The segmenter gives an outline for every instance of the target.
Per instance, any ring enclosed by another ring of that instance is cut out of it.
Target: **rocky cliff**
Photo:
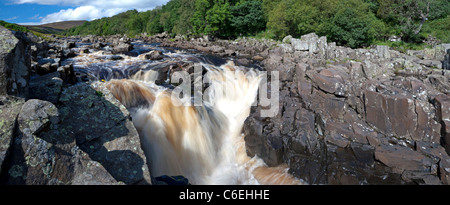
[[[449,44],[444,44],[418,51],[411,50],[406,53],[401,53],[386,46],[373,46],[367,49],[354,49],[338,46],[324,38],[312,33],[298,39],[288,36],[280,43],[268,40],[242,39],[231,41],[218,40],[214,42],[207,37],[185,41],[180,36],[169,40],[167,35],[158,35],[147,40],[161,42],[162,45],[186,48],[237,58],[236,63],[244,65],[259,62],[266,71],[280,71],[280,110],[277,116],[272,118],[264,118],[260,116],[261,105],[253,108],[251,116],[246,121],[244,128],[247,151],[250,156],[258,155],[270,166],[288,164],[293,175],[311,184],[450,184],[450,115],[450,73],[448,69],[448,60]]]
[[[280,46],[269,50],[262,63],[267,71],[280,71],[281,84],[280,97],[280,111],[275,118],[260,118],[259,113],[261,106],[254,108],[244,127],[246,144],[250,155],[257,155],[273,166],[283,163],[289,164],[292,174],[313,184],[449,184],[450,142],[449,116],[450,110],[450,71],[441,69],[445,51],[450,45],[445,45],[419,52],[426,55],[414,56],[400,53],[385,46],[375,46],[369,49],[353,49],[337,46],[333,43],[328,43],[325,37],[319,37],[314,34],[308,34],[299,39],[287,37]]]
[[[151,178],[146,158],[141,148],[139,136],[131,121],[129,113],[119,101],[115,99],[102,83],[90,84],[83,82],[77,82],[71,66],[60,66],[59,62],[64,56],[65,48],[56,49],[50,48],[48,43],[38,39],[21,38],[27,34],[12,32],[0,27],[0,38],[2,46],[0,50],[0,117],[0,184],[31,184],[35,185],[56,184],[151,184]],[[43,62],[56,69],[41,71],[44,63],[34,62],[33,71],[42,75],[34,74],[30,80],[32,69],[30,65],[31,59]]]

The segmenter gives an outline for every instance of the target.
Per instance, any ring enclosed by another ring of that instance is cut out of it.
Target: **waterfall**
[[[153,176],[167,175],[172,176],[181,175],[189,179],[190,183],[197,184],[303,184],[288,173],[288,167],[284,165],[277,167],[269,167],[257,156],[251,158],[247,156],[242,128],[245,120],[250,115],[250,109],[256,98],[261,78],[257,72],[253,71],[245,72],[232,64],[228,63],[217,68],[213,66],[208,66],[209,86],[203,94],[201,105],[182,105],[181,100],[172,96],[172,90],[154,84],[155,73],[151,72],[147,74],[140,72],[129,79],[107,81],[107,87],[119,101],[123,103],[130,111],[133,122],[141,137],[141,141]]]

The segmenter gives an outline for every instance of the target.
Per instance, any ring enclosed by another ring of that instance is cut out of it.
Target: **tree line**
[[[327,36],[330,40],[352,48],[363,47],[379,42],[386,42],[390,36],[400,36],[405,43],[420,43],[430,35],[439,39],[444,43],[450,43],[450,1],[446,0],[305,0],[172,0],[163,6],[144,12],[132,10],[110,17],[87,22],[84,25],[67,30],[65,35],[85,35],[89,34],[102,35],[125,34],[133,36],[145,33],[151,35],[166,32],[173,36],[178,35],[196,36],[210,35],[225,39],[232,39],[242,36],[256,36],[281,40],[288,35],[295,37],[314,32],[322,36]]]

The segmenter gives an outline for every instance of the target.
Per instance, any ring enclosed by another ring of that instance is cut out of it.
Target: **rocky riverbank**
[[[0,39],[2,45],[9,45],[6,49],[2,46],[0,58],[0,74],[2,78],[1,82],[6,84],[1,86],[0,103],[0,184],[31,184],[35,185],[54,184],[151,184],[152,182],[145,156],[141,148],[139,136],[126,109],[101,83],[89,84],[82,82],[78,83],[72,66],[60,66],[61,59],[75,51],[64,49],[71,44],[61,44],[58,48],[48,45],[54,45],[33,36],[18,32],[12,32],[0,26]]]
[[[262,106],[254,107],[251,115],[247,120],[244,128],[247,151],[250,156],[258,155],[270,166],[288,164],[293,175],[311,184],[450,184],[450,115],[450,74],[449,65],[450,45],[444,44],[418,51],[409,51],[401,53],[386,46],[374,46],[368,49],[352,49],[340,46],[314,34],[308,34],[298,39],[288,36],[280,43],[268,40],[240,39],[235,41],[211,40],[206,37],[187,41],[180,37],[173,39],[162,34],[146,39],[152,42],[160,42],[162,45],[192,49],[224,56],[234,56],[244,65],[258,60],[266,71],[279,71],[281,83],[280,98],[280,111],[275,118],[263,118],[259,116]]]
[[[162,46],[189,49],[234,60],[237,65],[247,66],[256,63],[268,71],[280,71],[280,111],[276,117],[266,119],[259,116],[261,106],[254,107],[244,127],[247,151],[250,156],[258,155],[270,166],[287,164],[292,174],[310,184],[450,184],[450,96],[449,45],[439,45],[432,49],[402,53],[385,46],[375,46],[368,49],[352,49],[340,46],[314,34],[305,35],[298,39],[287,36],[282,42],[241,38],[235,41],[217,40],[206,37],[188,40],[182,37],[172,38],[164,34],[140,38],[147,43],[158,43]],[[0,40],[2,44],[0,59],[0,184],[143,184],[160,183],[150,175],[147,162],[140,145],[139,137],[128,112],[110,93],[101,82],[87,82],[92,78],[84,73],[77,72],[71,64],[61,64],[65,59],[97,51],[111,53],[111,61],[124,59],[124,55],[137,56],[131,39],[125,36],[100,37],[96,36],[61,38],[50,42],[19,32],[12,32],[0,27]],[[163,77],[156,82],[163,82],[173,70],[189,70],[193,64],[181,64],[169,61],[156,71]],[[160,51],[141,55],[142,59],[160,59],[164,57]]]

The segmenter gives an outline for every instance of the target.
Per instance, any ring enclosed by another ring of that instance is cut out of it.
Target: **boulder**
[[[30,43],[28,39],[24,33],[20,32],[11,31],[1,26],[0,27],[0,45],[2,45],[0,48],[0,95],[13,95],[26,98],[28,97],[28,92],[29,88],[28,81],[30,77],[31,63],[30,47]]]
[[[309,42],[298,39],[292,38],[291,41],[292,46],[293,46],[296,51],[308,51],[309,49]]]
[[[131,51],[133,49],[133,45],[128,43],[120,42],[118,44],[114,45],[113,52],[114,53],[125,53]]]
[[[144,60],[160,60],[164,58],[164,56],[162,52],[158,50],[152,50],[154,51],[150,51],[150,52],[139,55],[138,58]]]

